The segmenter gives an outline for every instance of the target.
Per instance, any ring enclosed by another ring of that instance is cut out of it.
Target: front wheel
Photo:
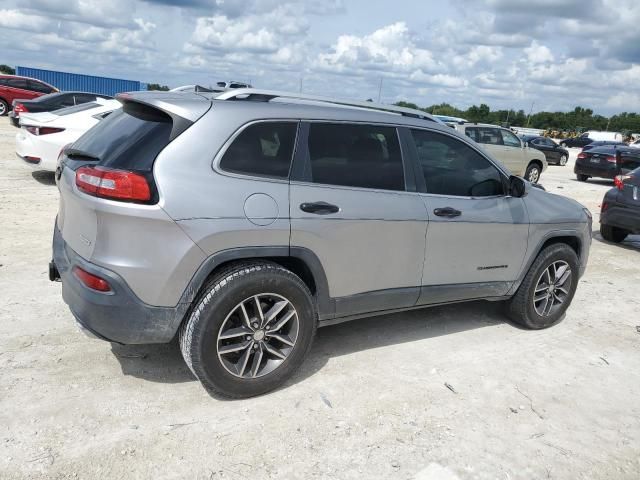
[[[303,362],[311,346],[316,329],[316,315],[311,293],[302,280],[290,271],[276,264],[268,262],[252,262],[237,264],[221,272],[206,285],[196,301],[192,312],[181,328],[179,338],[180,347],[187,365],[208,391],[225,397],[242,398],[263,394],[276,388],[286,381]]]
[[[560,156],[559,164],[560,166],[564,166],[566,165],[568,160],[568,156],[564,154]]]
[[[4,116],[8,114],[9,110],[9,107],[7,103],[2,99],[0,99],[0,116]]]
[[[508,301],[507,308],[508,316],[516,323],[530,329],[541,329],[549,327],[560,321],[571,302],[575,293],[577,285],[579,268],[578,258],[575,251],[569,245],[561,243],[548,246],[541,252],[531,266],[515,295]]]
[[[539,165],[535,163],[531,163],[528,167],[525,173],[525,178],[530,182],[535,184],[539,181],[541,172],[541,169]]]
[[[627,237],[628,233],[627,231],[619,228],[615,227],[609,225],[601,224],[600,228],[600,232],[603,238],[609,242],[620,243]]]

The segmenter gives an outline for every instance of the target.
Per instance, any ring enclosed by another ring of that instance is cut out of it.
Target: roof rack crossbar
[[[281,92],[268,90],[263,90],[252,88],[240,88],[227,91],[215,97],[216,100],[239,100],[260,101],[267,102],[273,99],[278,98],[312,101],[344,106],[348,106],[385,112],[399,114],[405,116],[438,122],[429,114],[419,110],[389,105],[379,104],[371,102],[365,102],[337,99],[327,97],[310,95],[298,93]]]

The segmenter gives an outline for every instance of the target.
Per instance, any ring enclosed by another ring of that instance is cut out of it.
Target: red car
[[[0,75],[0,116],[6,115],[11,108],[13,100],[18,99],[24,99],[29,100],[49,93],[58,92],[56,88],[39,80],[19,76],[9,75]]]

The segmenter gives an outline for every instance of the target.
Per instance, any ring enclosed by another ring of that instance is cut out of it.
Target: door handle
[[[463,213],[462,212],[451,207],[446,207],[442,208],[436,208],[433,213],[437,216],[446,217],[451,218],[459,216]]]
[[[300,204],[300,209],[305,212],[310,213],[321,215],[325,215],[333,213],[337,213],[340,209],[338,206],[321,201],[317,202],[304,203]]]

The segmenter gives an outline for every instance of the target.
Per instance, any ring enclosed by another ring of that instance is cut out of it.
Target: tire
[[[310,291],[300,278],[288,270],[274,263],[258,261],[237,263],[223,270],[208,282],[194,302],[192,310],[180,329],[179,338],[180,349],[187,365],[207,391],[215,395],[232,398],[244,398],[263,394],[277,388],[287,380],[303,362],[311,346],[317,327],[317,315]],[[291,317],[278,332],[279,338],[285,337],[289,343],[285,344],[270,334],[266,318],[260,328],[254,328],[262,317],[255,306],[256,296],[260,299],[257,303],[266,311],[276,306],[276,301],[289,301],[288,305],[269,323],[275,327],[294,311]],[[287,358],[277,357],[273,354],[274,350]],[[244,329],[243,333],[237,334],[240,328]],[[237,346],[249,344],[247,348]]]
[[[8,114],[9,110],[9,106],[6,101],[5,101],[2,99],[0,99],[0,116],[4,116]]]
[[[529,164],[525,173],[525,179],[532,183],[538,183],[540,176],[541,172],[541,168],[538,163],[533,162]]]
[[[568,160],[568,156],[563,154],[560,158],[559,160],[559,164],[560,166],[564,166],[566,165]]]
[[[564,142],[560,143],[560,145],[564,148],[568,147],[566,146],[568,145]]]
[[[516,293],[507,303],[507,314],[513,322],[529,329],[541,329],[549,327],[559,322],[562,318],[573,298],[577,286],[579,270],[578,258],[575,251],[566,244],[561,243],[551,245],[542,250],[531,266]],[[563,289],[555,287],[552,293],[545,287],[547,270],[555,266],[561,281],[563,265],[567,265],[570,270],[569,274],[562,285]],[[551,299],[547,298],[547,304],[543,295],[551,295]],[[550,308],[547,315],[546,308]],[[542,299],[536,302],[536,298]]]
[[[590,177],[588,175],[582,174],[577,174],[576,176],[578,181],[582,182],[586,182]]]
[[[627,237],[628,233],[626,230],[615,227],[609,225],[601,224],[600,227],[600,232],[603,238],[607,241],[615,243],[621,243]]]

